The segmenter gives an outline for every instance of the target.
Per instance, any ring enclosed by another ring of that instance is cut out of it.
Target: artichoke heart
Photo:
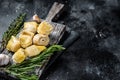
[[[38,55],[44,50],[47,48],[44,46],[40,46],[32,45],[28,47],[25,49],[25,55],[29,57],[32,57]]]
[[[33,38],[33,42],[35,45],[46,46],[48,45],[50,40],[48,36],[49,35],[36,34]]]
[[[25,22],[24,24],[24,28],[23,29],[31,32],[36,33],[37,31],[38,24],[35,22]]]
[[[12,36],[10,40],[8,42],[7,47],[6,45],[7,50],[14,52],[16,52],[20,47],[20,43],[19,39],[15,38],[17,37]]]
[[[21,46],[24,48],[25,48],[31,45],[32,44],[32,40],[34,35],[34,33],[27,31],[23,30],[19,37]]]
[[[17,52],[14,52],[16,53],[12,56],[13,62],[18,63],[20,63],[24,61],[26,57],[25,52],[24,54],[24,49],[20,48]]]
[[[49,35],[53,29],[53,26],[47,22],[46,21],[42,21],[44,22],[41,22],[37,29],[37,32],[40,34]]]

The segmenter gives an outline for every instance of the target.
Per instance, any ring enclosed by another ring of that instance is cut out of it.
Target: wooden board
[[[52,22],[53,18],[54,20],[56,16],[57,15],[61,13],[64,6],[64,4],[59,3],[55,2],[51,8],[46,18],[46,22],[47,21],[53,26],[53,30],[50,35],[50,45],[57,44],[59,43],[63,35],[66,30],[66,26],[62,24]],[[45,68],[49,61],[51,57],[49,57],[48,60],[45,61],[43,65],[39,68],[38,68],[36,72],[37,74],[38,76],[39,74],[39,78],[40,77]]]
[[[52,22],[52,20],[62,9],[64,5],[59,3],[55,2],[53,5],[46,18],[46,22],[47,21],[53,26],[53,30],[50,35],[50,45],[54,44],[58,44],[62,37],[66,29],[66,26],[62,24]],[[36,69],[36,73],[38,76],[42,76],[41,75],[45,68],[48,63],[48,61],[49,61],[51,57],[49,57],[47,61],[43,63],[44,64],[40,67]],[[13,80],[16,78],[11,76],[13,75],[11,75],[7,74],[1,71],[0,72],[1,76],[0,74],[0,79],[2,75],[3,79],[3,80],[7,80],[5,79],[10,80],[8,79]]]
[[[72,45],[79,37],[79,33],[76,32],[67,27],[66,28],[66,32],[65,30],[64,34],[61,39],[59,44],[62,44],[66,49]],[[54,69],[52,67],[58,58],[63,54],[64,54],[65,49],[64,51],[55,53],[52,57],[51,55],[51,57],[47,63],[47,64],[43,70],[41,76],[40,74],[40,79],[38,80],[44,80],[47,76],[48,75],[50,74],[51,69]]]
[[[58,43],[63,35],[65,31],[66,28],[65,25],[63,25],[56,23],[52,23],[52,24],[54,28],[55,29],[51,32],[50,37],[50,41],[51,39],[50,44],[58,44]]]

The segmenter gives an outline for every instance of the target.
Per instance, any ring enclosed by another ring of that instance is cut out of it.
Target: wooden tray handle
[[[54,3],[48,14],[46,18],[47,21],[51,22],[54,17],[63,9],[64,6],[65,5],[57,2],[54,2]]]

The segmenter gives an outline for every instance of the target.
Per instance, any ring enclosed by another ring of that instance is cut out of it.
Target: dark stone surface
[[[68,0],[18,0],[0,0],[0,36],[1,38],[3,32],[7,29],[7,27],[18,14],[22,12],[27,12],[28,14],[27,18],[29,19],[35,13],[37,13],[41,18],[45,18],[48,12],[54,1],[56,1],[61,2],[66,4],[66,9],[57,22],[66,24],[68,26],[79,33],[80,34],[80,38],[71,46],[69,48],[61,57],[57,59],[53,66],[49,69],[49,73],[42,79],[45,80],[120,80],[120,11],[119,0]]]

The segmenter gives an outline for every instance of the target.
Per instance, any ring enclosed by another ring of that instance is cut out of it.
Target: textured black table
[[[66,4],[66,9],[59,19],[58,20],[59,23],[63,23],[67,25],[74,30],[78,32],[79,32],[80,38],[71,46],[69,48],[61,57],[57,59],[57,60],[54,64],[49,70],[47,74],[41,79],[46,80],[120,80],[120,4],[119,0],[68,0],[19,0],[0,0],[0,36],[1,38],[2,34],[7,28],[10,23],[18,14],[22,12],[26,12],[28,13],[27,18],[29,18],[36,12],[41,18],[45,18],[50,8],[54,1],[62,2],[62,3]]]

